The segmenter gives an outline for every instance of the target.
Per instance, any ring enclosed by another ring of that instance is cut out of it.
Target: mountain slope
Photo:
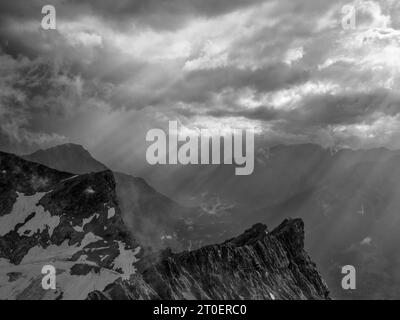
[[[0,153],[0,170],[4,173],[1,182],[1,189],[13,202],[11,206],[3,207],[0,213],[0,295],[1,299],[85,299],[93,289],[102,290],[109,284],[119,279],[129,279],[136,271],[133,265],[138,259],[140,248],[133,238],[124,224],[116,200],[114,179],[112,173],[108,171],[80,176],[73,176],[22,160],[16,156]],[[57,270],[57,291],[44,291],[41,286],[41,268],[45,265],[53,265]],[[37,179],[43,183],[37,184]]]
[[[180,226],[185,225],[185,220],[193,214],[192,210],[183,207],[158,192],[148,185],[145,180],[120,173],[114,172],[117,196],[124,219],[129,228],[140,242],[147,247],[158,249],[168,246],[172,247],[177,250],[182,249],[184,245],[179,235]]]
[[[57,170],[78,174],[82,174],[107,170],[107,167],[92,157],[89,152],[79,145],[75,144],[65,144],[44,150],[38,150],[32,154],[23,156],[23,158],[29,161],[36,162]]]
[[[182,206],[158,192],[153,188],[143,179],[114,171],[117,197],[124,220],[127,226],[130,230],[143,245],[155,249],[164,248],[167,246],[179,250],[189,247],[187,224],[185,223],[186,219],[196,214],[195,210],[191,210]],[[96,160],[81,146],[73,144],[65,144],[45,150],[40,150],[23,158],[59,170],[73,173],[82,174],[107,170],[105,166]]]

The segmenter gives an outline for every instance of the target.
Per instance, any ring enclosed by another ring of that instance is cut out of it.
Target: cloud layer
[[[400,5],[395,0],[351,1],[306,0],[302,1],[236,0],[97,1],[51,1],[57,11],[57,30],[46,31],[41,29],[41,7],[49,1],[4,1],[0,5],[0,148],[16,152],[24,152],[70,140],[84,144],[112,163],[117,156],[132,159],[143,150],[146,129],[165,126],[168,119],[178,119],[187,126],[208,127],[256,127],[262,143],[283,143],[316,142],[324,145],[347,146],[355,148],[381,146],[399,148],[400,106],[399,84],[400,54]],[[351,4],[356,10],[356,28],[348,31],[342,28],[343,6]]]

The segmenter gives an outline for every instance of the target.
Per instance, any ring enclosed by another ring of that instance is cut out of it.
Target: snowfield
[[[1,217],[0,218],[0,236],[3,236],[14,230],[15,227],[19,224],[24,223],[27,218],[34,212],[38,211],[39,214],[43,214],[44,210],[42,206],[37,206],[37,203],[43,198],[46,193],[38,193],[31,196],[27,196],[21,193],[17,193],[17,199],[10,213]],[[31,228],[40,227],[40,220],[44,222],[42,218],[38,218],[36,223],[31,225]],[[30,229],[26,228],[25,231],[30,230]],[[46,219],[46,217],[43,218]]]
[[[70,240],[66,239],[61,245],[50,244],[44,247],[39,244],[29,249],[20,264],[16,265],[4,258],[0,258],[0,299],[59,299],[72,300],[86,299],[89,293],[96,290],[103,291],[105,287],[120,278],[126,280],[136,273],[136,268],[132,265],[139,260],[136,257],[142,248],[128,249],[126,244],[120,241],[107,241],[92,232],[86,232],[82,240],[74,245],[70,245]],[[47,229],[50,238],[62,218],[47,211],[38,203],[47,193],[39,193],[29,196],[17,192],[17,198],[10,213],[0,217],[0,238],[13,231],[17,232],[20,237],[35,237]],[[51,290],[45,291],[42,287],[41,282],[43,278],[42,269],[46,265],[53,265],[56,269],[56,284],[57,290]],[[94,213],[87,218],[83,219],[81,224],[73,226],[71,221],[69,222],[76,233],[83,233],[86,226],[102,217],[99,213]],[[91,267],[81,274],[72,274],[73,267],[78,265]],[[107,267],[97,265],[96,261],[103,261],[109,258],[111,253],[115,257]],[[114,217],[116,213],[115,208],[110,208],[102,214],[107,215],[107,219]]]

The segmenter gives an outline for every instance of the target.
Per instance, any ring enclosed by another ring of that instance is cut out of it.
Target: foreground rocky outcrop
[[[212,245],[193,251],[174,254],[169,251],[155,253],[144,248],[126,226],[119,205],[113,173],[109,171],[80,175],[73,175],[24,160],[16,156],[0,152],[0,262],[0,299],[326,299],[330,295],[315,266],[304,250],[304,228],[301,220],[287,220],[275,230],[268,232],[267,227],[259,223],[240,236],[218,245]],[[41,272],[44,265],[53,265],[57,271],[57,290],[46,290],[42,288],[41,281],[43,276]]]
[[[150,266],[146,258],[138,263],[145,284],[151,289],[154,298],[171,300],[176,299],[253,299],[273,300],[278,299],[329,299],[329,292],[316,267],[304,250],[304,226],[301,219],[285,220],[278,228],[269,233],[265,225],[259,224],[254,226],[243,234],[222,244],[208,246],[195,251],[176,254],[164,253],[160,261]],[[135,299],[131,288],[135,286],[120,282],[115,282],[103,291],[91,294],[90,299]]]

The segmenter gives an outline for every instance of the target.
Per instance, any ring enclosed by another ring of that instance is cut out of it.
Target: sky
[[[317,143],[327,147],[371,148],[376,147],[400,148],[400,2],[396,0],[356,1],[314,0],[112,0],[44,0],[1,0],[0,5],[0,150],[21,154],[67,142],[81,143],[102,161],[119,169],[128,168],[144,157],[146,146],[145,133],[152,128],[168,128],[168,120],[177,120],[184,127],[229,130],[241,128],[256,128],[258,143],[265,144]],[[42,7],[47,4],[55,5],[57,16],[57,30],[45,30],[41,27]],[[342,28],[345,4],[355,7],[356,24],[354,29]]]

